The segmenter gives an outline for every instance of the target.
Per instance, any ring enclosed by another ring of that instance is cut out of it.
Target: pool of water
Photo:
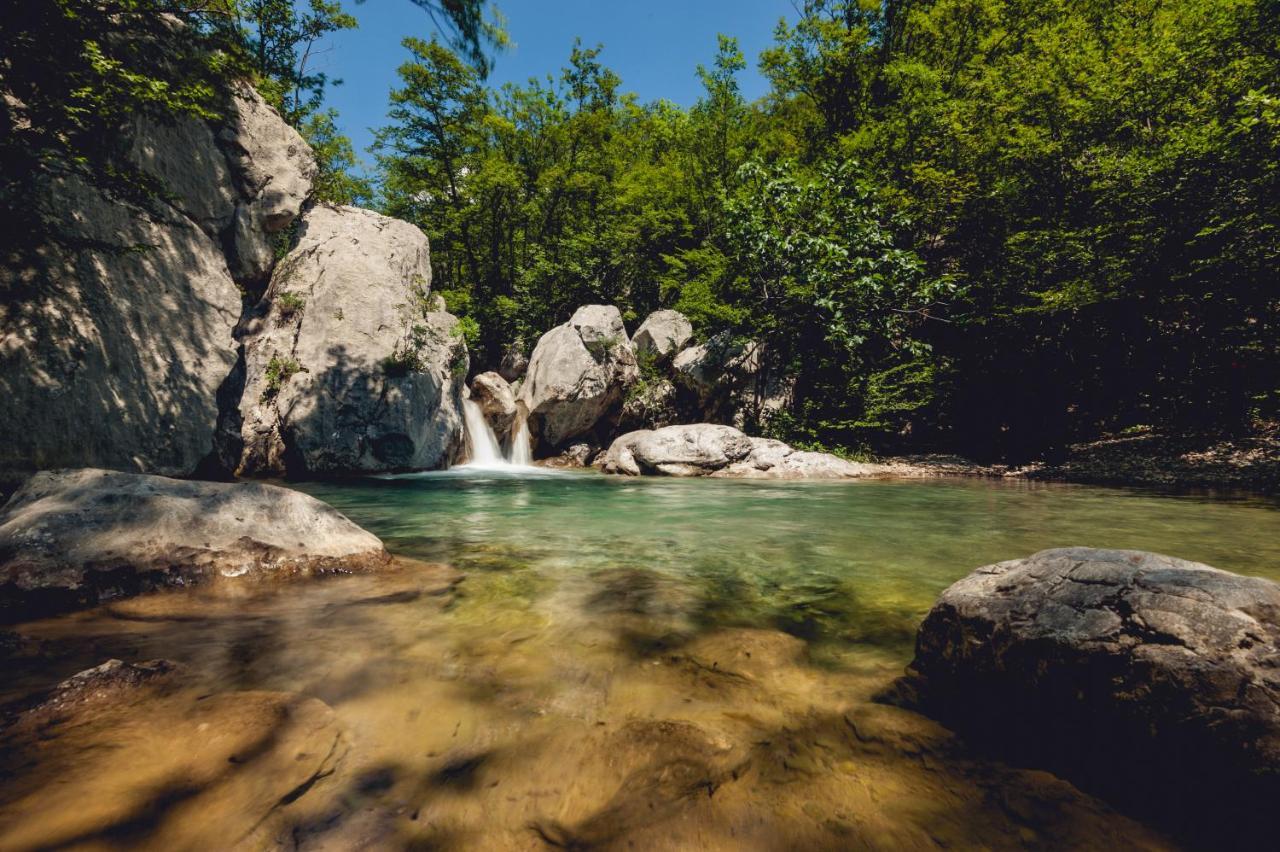
[[[475,586],[509,587],[525,601],[551,609],[561,600],[556,591],[593,582],[593,578],[647,575],[679,592],[668,595],[695,627],[744,626],[776,628],[816,643],[875,645],[902,656],[908,654],[916,625],[942,589],[979,566],[1053,547],[1080,545],[1157,551],[1240,573],[1280,579],[1280,504],[1262,499],[1159,495],[1148,492],[986,479],[891,480],[828,483],[618,478],[584,473],[529,475],[498,470],[429,474],[337,484],[300,485],[383,538],[393,552],[457,566],[471,575]]]
[[[276,583],[243,581],[166,591],[15,626],[0,636],[0,703],[30,700],[69,675],[109,659],[174,661],[176,672],[140,687],[59,704],[0,733],[0,848],[495,849],[595,848],[698,849],[1169,848],[1169,839],[1049,775],[976,754],[930,719],[879,700],[910,660],[914,630],[941,589],[981,565],[1062,545],[1147,549],[1280,580],[1280,512],[1274,502],[984,480],[810,482],[631,479],[576,473],[459,470],[448,473],[299,485],[380,536],[401,563],[379,574]]]

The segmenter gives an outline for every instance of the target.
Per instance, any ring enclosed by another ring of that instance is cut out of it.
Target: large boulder
[[[519,413],[519,409],[513,391],[505,379],[495,371],[477,374],[471,381],[471,399],[477,403],[490,426],[498,436],[504,436],[508,434]]]
[[[688,424],[663,427],[655,430],[638,430],[619,436],[595,462],[604,472],[627,475],[710,476],[726,478],[811,479],[840,479],[890,475],[894,471],[886,465],[853,463],[825,453],[799,451],[780,441],[749,437],[734,427],[711,424]]]
[[[791,405],[795,381],[768,361],[766,348],[759,342],[737,340],[727,333],[720,333],[704,343],[685,348],[671,362],[674,376],[688,398],[686,406],[696,409],[701,417],[712,422],[722,422],[745,428],[767,422],[770,417]]]
[[[431,310],[429,295],[431,269],[427,237],[415,226],[362,209],[319,205],[304,214],[296,247],[278,264],[256,319],[251,322],[245,341],[245,384],[240,403],[242,449],[238,471],[244,475],[308,475],[441,468],[459,453],[463,439],[462,392],[469,363],[466,344],[455,316]]]
[[[688,345],[693,336],[692,324],[684,315],[677,311],[668,309],[661,309],[653,312],[645,319],[632,337],[632,341],[638,355],[647,356],[658,362],[669,360]]]
[[[568,322],[549,331],[541,337],[533,352],[519,397],[528,413],[531,433],[544,447],[561,447],[571,439],[588,433],[607,415],[611,414],[621,402],[627,386],[638,378],[638,369],[633,349],[627,336],[620,312],[615,306],[592,305],[579,308]]]
[[[297,214],[315,175],[315,161],[303,140],[247,85],[229,92],[225,121],[213,125],[190,116],[170,125],[139,117],[124,142],[132,166],[156,180],[164,196],[126,198],[68,172],[39,179],[30,199],[23,242],[14,242],[15,233],[0,235],[6,246],[0,264],[0,408],[0,477],[13,478],[40,468],[88,465],[173,474],[190,474],[211,451],[219,411],[217,394],[237,364],[237,345],[232,333],[241,313],[240,283],[261,277],[273,257],[269,246]]]
[[[90,469],[39,472],[17,491],[0,514],[0,614],[62,609],[167,585],[182,585],[216,577],[368,570],[384,564],[389,557],[378,539],[323,502],[294,490],[258,483],[210,483]]]
[[[1264,580],[1238,576],[1200,564],[1144,552],[1075,547],[1053,550],[980,568],[945,591],[919,629],[912,679],[907,682],[927,711],[979,741],[1013,753],[1019,761],[1042,766],[1140,811],[1219,849],[1251,842],[1269,846],[1274,833],[1273,807],[1280,798],[1280,585]]]

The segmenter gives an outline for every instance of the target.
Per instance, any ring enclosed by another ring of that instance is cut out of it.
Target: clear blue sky
[[[756,66],[759,52],[771,44],[773,30],[780,17],[795,18],[790,0],[498,0],[514,45],[496,56],[490,83],[496,86],[557,73],[566,62],[575,36],[581,36],[586,47],[604,43],[601,60],[621,77],[623,91],[635,91],[644,102],[664,98],[686,106],[693,103],[701,92],[695,70],[698,63],[710,64],[716,49],[717,32],[737,37],[749,64],[740,77],[744,97],[755,99],[768,89]],[[359,155],[368,160],[365,150],[372,140],[370,128],[384,125],[388,94],[397,81],[395,70],[408,56],[399,43],[406,34],[429,38],[434,31],[428,16],[408,0],[369,0],[359,5],[347,0],[342,5],[360,20],[360,30],[335,34],[325,44],[315,67],[345,82],[329,90],[328,103],[339,110],[341,128],[351,137]]]

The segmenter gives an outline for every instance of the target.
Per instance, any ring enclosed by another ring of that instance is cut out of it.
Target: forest
[[[770,368],[794,382],[793,403],[751,429],[799,444],[856,452],[943,451],[1014,462],[1059,457],[1071,443],[1134,430],[1232,435],[1262,428],[1280,416],[1280,184],[1280,3],[1269,0],[804,0],[760,57],[744,56],[731,32],[708,45],[700,100],[687,109],[667,101],[641,102],[608,66],[608,46],[580,43],[541,79],[494,88],[486,73],[505,40],[500,16],[480,1],[414,0],[422,10],[366,170],[324,100],[329,81],[310,61],[312,48],[331,34],[357,25],[361,7],[324,0],[34,0],[0,20],[6,122],[0,190],[8,211],[40,169],[77,169],[122,192],[164,192],[123,167],[106,131],[140,109],[157,115],[217,114],[214,80],[246,75],[313,146],[322,165],[318,199],[367,206],[418,225],[430,237],[435,289],[464,323],[475,371],[493,368],[512,343],[529,350],[540,334],[588,302],[616,304],[630,325],[661,306],[686,313],[702,340],[719,333],[759,343]],[[744,100],[736,79],[748,63],[757,63],[771,85],[765,98]],[[147,49],[159,30],[180,30],[182,47],[158,63]]]

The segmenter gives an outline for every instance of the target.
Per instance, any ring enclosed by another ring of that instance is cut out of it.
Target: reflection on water
[[[913,628],[941,588],[981,564],[1068,543],[1151,549],[1263,576],[1280,568],[1280,514],[1271,503],[1160,497],[1094,489],[964,481],[815,484],[610,479],[581,473],[528,478],[472,473],[304,486],[373,531],[409,563],[382,575],[276,585],[245,583],[158,594],[16,627],[0,646],[6,671],[0,701],[17,701],[104,659],[172,658],[183,666],[172,680],[46,712],[39,724],[0,731],[0,847],[388,849],[642,848],[647,849],[1045,848],[1162,847],[1164,839],[1050,776],[982,760],[928,719],[872,701],[908,661]]]

